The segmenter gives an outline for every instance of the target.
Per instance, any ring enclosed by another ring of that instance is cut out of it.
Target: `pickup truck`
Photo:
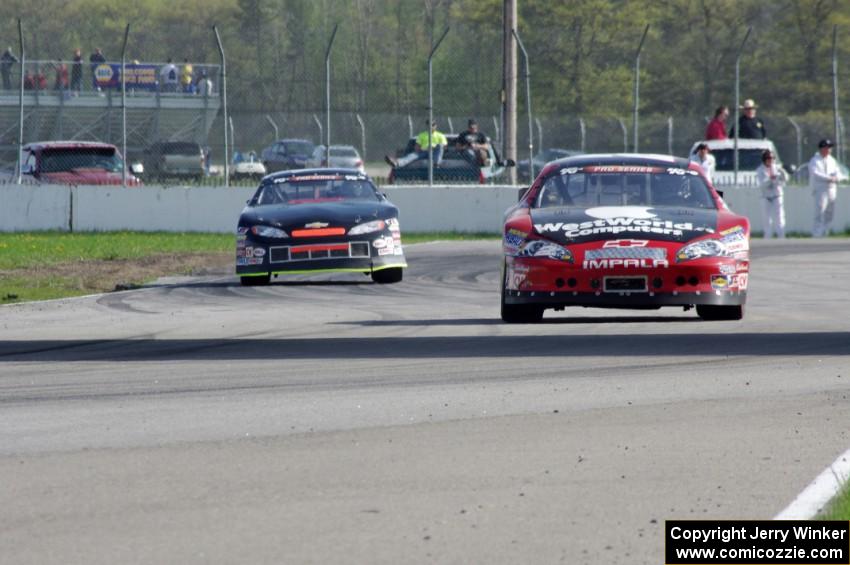
[[[22,174],[30,176],[41,183],[52,184],[87,185],[122,185],[122,175],[126,166],[125,162],[116,146],[107,143],[78,141],[49,141],[28,143],[23,148]],[[137,186],[142,183],[134,173],[139,174],[142,170],[141,165],[133,165],[126,173],[127,185]]]

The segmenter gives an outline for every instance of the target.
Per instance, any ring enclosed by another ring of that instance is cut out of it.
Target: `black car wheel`
[[[505,296],[506,279],[507,275],[506,269],[503,268],[503,273],[501,289],[501,319],[507,323],[538,323],[542,321],[544,311],[543,307],[532,305],[521,305],[507,304]]]
[[[393,267],[371,272],[371,277],[374,282],[380,284],[389,284],[401,282],[403,278],[403,269],[399,267]]]
[[[254,276],[244,276],[240,277],[240,281],[242,286],[262,286],[270,284],[270,274],[264,274],[266,275]]]
[[[696,305],[696,309],[697,313],[700,318],[707,321],[730,321],[739,320],[743,319],[744,309],[743,305],[733,306],[699,305]]]

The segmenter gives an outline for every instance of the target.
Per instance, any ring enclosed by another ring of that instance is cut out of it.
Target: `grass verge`
[[[230,234],[143,232],[99,232],[93,233],[24,232],[20,233],[0,233],[0,304],[68,297],[103,292],[140,285],[163,276],[197,274],[208,272],[232,272],[234,260],[234,236]],[[440,240],[462,240],[499,239],[497,234],[478,233],[462,234],[446,232],[403,234],[403,241],[408,244]]]
[[[827,506],[816,518],[823,520],[850,520],[850,483],[846,483],[843,488]]]

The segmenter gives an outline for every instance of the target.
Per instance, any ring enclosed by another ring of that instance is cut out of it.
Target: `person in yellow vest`
[[[188,58],[185,58],[181,74],[181,83],[184,93],[194,93],[194,76],[193,65],[189,62]]]
[[[402,167],[410,163],[419,159],[427,159],[429,148],[432,152],[432,158],[435,166],[439,166],[442,159],[444,149],[447,144],[447,139],[445,135],[437,130],[437,122],[431,122],[430,145],[429,144],[429,133],[427,129],[419,133],[416,138],[414,151],[398,159],[397,161],[386,155],[385,160],[392,168]],[[429,122],[426,120],[426,127]]]

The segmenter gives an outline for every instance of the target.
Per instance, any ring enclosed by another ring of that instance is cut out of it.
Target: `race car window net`
[[[309,180],[263,184],[259,189],[253,200],[253,205],[295,205],[310,202],[355,201],[382,201],[372,182],[365,180],[335,179],[337,180]]]
[[[716,209],[715,201],[701,176],[684,172],[679,168],[673,175],[660,167],[657,172],[613,173],[579,172],[564,174],[560,171],[556,171],[545,181],[538,194],[534,208],[565,207],[629,206],[665,206],[708,209]]]
[[[45,173],[65,172],[77,169],[93,169],[104,170],[108,172],[122,172],[123,162],[114,149],[108,147],[104,148],[69,147],[65,148],[44,149],[41,154],[40,172]]]

